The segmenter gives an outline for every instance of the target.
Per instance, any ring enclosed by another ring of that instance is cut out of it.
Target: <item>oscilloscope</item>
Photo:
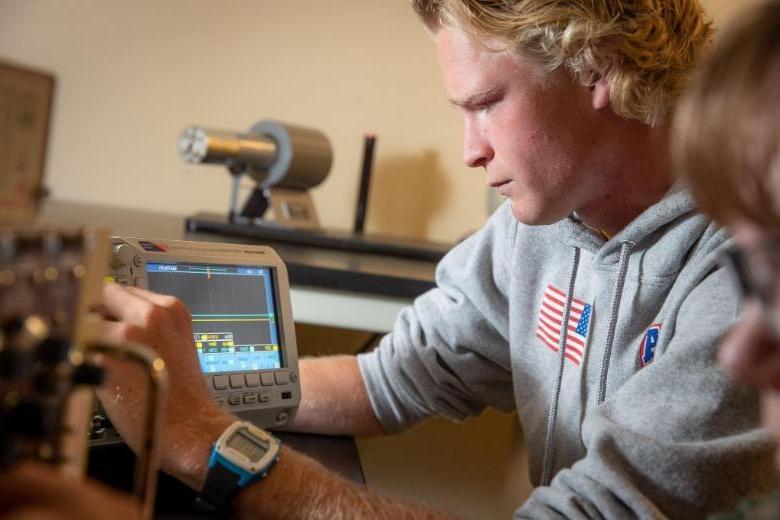
[[[177,297],[186,304],[192,316],[193,338],[201,368],[213,397],[221,406],[261,427],[273,427],[285,424],[294,414],[300,401],[297,351],[286,267],[277,254],[269,247],[233,244],[113,237],[112,275],[115,282]]]

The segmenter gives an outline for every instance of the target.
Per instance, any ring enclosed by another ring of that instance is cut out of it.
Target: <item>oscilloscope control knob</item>
[[[113,253],[112,257],[110,261],[110,268],[113,270],[120,269],[125,266],[125,263],[117,253],[117,249],[122,246],[115,246],[113,249]]]
[[[132,276],[130,265],[132,265],[134,254],[132,247],[127,244],[115,244],[113,247],[113,253],[110,266],[111,270],[111,274],[115,282],[121,285],[130,285]]]
[[[135,255],[133,249],[130,245],[126,244],[119,244],[115,245],[113,249],[115,262],[119,264],[117,267],[122,267],[131,263],[132,263]]]
[[[118,244],[114,246],[114,258],[110,266],[117,269],[133,264],[134,259],[133,257],[137,256],[133,250],[133,248],[127,244]]]

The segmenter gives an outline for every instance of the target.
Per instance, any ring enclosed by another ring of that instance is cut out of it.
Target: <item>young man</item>
[[[487,182],[510,199],[478,233],[454,249],[439,265],[437,287],[400,314],[396,326],[375,352],[363,356],[308,360],[300,364],[304,399],[294,425],[301,430],[362,435],[400,431],[434,414],[462,420],[491,406],[506,411],[516,410],[528,438],[531,478],[538,487],[516,517],[696,517],[732,506],[739,498],[769,489],[773,480],[768,441],[757,428],[757,395],[731,384],[715,365],[715,346],[738,313],[738,290],[717,262],[728,245],[727,235],[705,217],[695,213],[689,194],[671,182],[667,150],[670,113],[711,30],[695,0],[620,2],[420,0],[414,6],[433,35],[448,97],[463,115],[465,126],[464,160],[471,166],[485,168]],[[173,369],[172,402],[200,403],[203,411],[195,420],[172,407],[166,434],[171,436],[163,468],[197,488],[202,485],[211,444],[233,420],[210,404],[199,378],[185,313],[173,299],[110,286],[105,296],[113,319],[113,337],[156,344]],[[268,477],[238,494],[237,511],[300,517],[321,509],[330,515],[394,517],[416,513],[341,484],[298,454],[286,449]],[[306,497],[292,501],[286,491],[305,489]]]
[[[447,95],[465,118],[464,160],[471,166],[485,168],[487,183],[509,198],[482,230],[455,248],[442,262],[437,273],[438,286],[401,313],[395,327],[375,352],[362,356],[307,360],[301,363],[303,402],[293,425],[301,430],[361,435],[400,431],[434,414],[463,420],[489,406],[517,413],[527,435],[532,480],[539,486],[514,515],[518,518],[623,518],[696,517],[733,506],[739,498],[766,490],[774,483],[769,443],[757,427],[757,394],[731,384],[715,365],[715,346],[736,315],[738,290],[718,261],[729,240],[708,218],[695,213],[688,193],[671,183],[667,151],[670,112],[710,31],[696,0],[636,1],[533,1],[418,0],[414,6],[434,36]],[[195,356],[188,313],[176,299],[110,285],[105,291],[109,337],[154,345],[167,361],[172,377],[162,468],[197,489],[203,487],[211,445],[236,419],[211,403]],[[237,516],[300,518],[413,518],[438,516],[434,512],[376,497],[333,476],[308,458],[283,447],[279,462],[263,480],[242,489],[232,502]],[[126,440],[137,443],[137,404],[130,381],[120,379],[104,402]]]
[[[674,159],[677,169],[684,173],[702,209],[733,231],[739,249],[731,253],[732,267],[743,288],[744,311],[738,323],[730,332],[720,351],[720,363],[736,378],[761,389],[763,424],[776,440],[780,441],[780,185],[780,22],[780,1],[774,0],[755,7],[735,24],[721,38],[683,102],[675,121]],[[780,519],[780,494],[747,506],[732,518]],[[780,469],[780,454],[775,463]]]

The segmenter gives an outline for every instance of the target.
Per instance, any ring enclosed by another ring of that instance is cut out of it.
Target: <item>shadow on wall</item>
[[[372,179],[371,191],[367,216],[367,227],[380,234],[425,239],[428,235],[428,229],[432,218],[443,206],[448,194],[448,186],[446,178],[439,165],[438,154],[432,150],[427,150],[417,155],[392,156],[377,162]]]

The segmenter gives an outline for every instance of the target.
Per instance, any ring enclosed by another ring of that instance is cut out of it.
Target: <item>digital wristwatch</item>
[[[209,461],[207,477],[203,488],[195,499],[195,508],[201,511],[211,513],[224,510],[235,493],[240,489],[257,480],[264,478],[279,459],[281,443],[276,437],[248,422],[236,421],[223,432],[214,445]]]

